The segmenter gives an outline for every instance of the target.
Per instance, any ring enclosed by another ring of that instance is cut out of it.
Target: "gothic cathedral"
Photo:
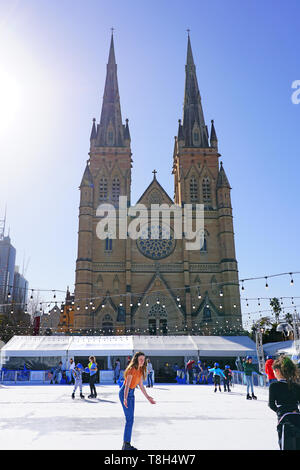
[[[128,121],[122,122],[113,36],[111,40],[101,115],[99,125],[94,118],[91,131],[89,157],[80,186],[78,252],[76,267],[74,329],[84,331],[90,330],[96,334],[117,335],[131,334],[152,335],[192,334],[203,335],[215,334],[219,335],[238,334],[242,329],[238,269],[235,251],[231,197],[231,188],[222,163],[219,164],[218,142],[213,120],[209,132],[205,123],[189,35],[188,38],[183,116],[179,123],[173,154],[174,200],[169,196],[159,182],[154,171],[152,181],[137,202],[148,207],[152,204],[185,205],[204,204],[204,241],[200,250],[185,250],[185,240],[170,236],[169,240],[145,238],[100,239],[95,232],[100,217],[96,214],[99,204],[107,202],[114,205],[118,211],[119,196],[127,196],[128,206],[131,207],[131,172],[132,164],[131,141]],[[140,230],[149,233],[149,223]],[[160,233],[165,229],[159,225],[156,230]]]

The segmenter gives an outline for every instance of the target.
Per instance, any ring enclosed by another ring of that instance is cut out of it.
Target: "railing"
[[[52,376],[51,372],[47,371],[41,371],[17,370],[5,370],[0,372],[0,383],[21,383],[27,382],[34,383],[32,382],[43,383],[50,383]],[[260,375],[254,372],[253,375],[253,385],[261,387],[267,387],[268,385],[267,377],[264,375]],[[233,371],[233,384],[246,385],[246,379],[243,371]],[[114,372],[109,370],[110,371],[100,371],[100,383],[112,383]],[[186,383],[186,380],[178,381],[178,383]]]
[[[252,375],[253,379],[253,384],[256,386],[263,387],[267,387],[268,383],[266,375],[260,375],[255,372],[254,371]],[[246,380],[245,373],[241,371],[232,371],[233,373],[233,383],[235,384],[246,385]]]
[[[38,383],[50,383],[53,374],[49,371],[23,370],[2,370],[0,373],[0,383],[19,383],[23,382]],[[114,379],[114,370],[100,370],[100,383],[113,383]],[[66,374],[65,378],[62,383],[70,382],[70,372],[65,370]],[[123,372],[122,370],[119,377],[123,377]]]
[[[0,373],[0,382],[4,383],[5,382],[12,383],[31,382],[50,383],[52,373],[51,375],[48,371],[33,371],[25,370],[27,371],[21,370],[2,370]]]

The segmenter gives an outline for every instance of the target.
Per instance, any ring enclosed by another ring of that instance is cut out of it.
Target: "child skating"
[[[229,392],[231,391],[230,388],[232,377],[232,372],[229,365],[225,365],[224,376],[225,374],[224,385],[224,391],[228,391]]]
[[[83,364],[78,363],[72,370],[73,377],[75,382],[74,385],[74,387],[72,395],[72,399],[75,399],[75,393],[78,387],[79,387],[80,393],[80,398],[84,399],[84,395],[82,393],[82,374],[84,369],[82,365]]]
[[[219,365],[220,364],[216,362],[214,365],[214,368],[209,368],[208,370],[209,372],[213,372],[213,380],[215,387],[214,392],[216,392],[218,387],[220,392],[222,391],[221,388],[221,375],[224,379],[226,378],[222,370],[220,369]]]

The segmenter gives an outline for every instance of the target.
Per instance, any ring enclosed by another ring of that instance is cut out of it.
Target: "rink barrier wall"
[[[14,383],[46,384],[50,384],[50,382],[53,374],[49,371],[11,370],[0,371],[0,383],[5,383],[9,384]],[[100,377],[99,384],[112,384],[114,381],[114,370],[101,370],[100,373]],[[233,375],[232,383],[239,385],[246,385],[246,378],[243,371],[232,371]],[[268,385],[267,377],[264,375],[260,375],[254,372],[253,375],[253,380],[254,386],[263,387],[267,387]],[[120,374],[121,380],[124,372],[125,371],[121,371]],[[153,382],[155,381],[155,377],[153,377]]]
[[[253,379],[253,384],[254,386],[263,387],[267,387],[268,385],[267,376],[265,375],[259,375],[259,374],[255,372],[254,371],[252,375]],[[232,371],[233,373],[233,382],[234,384],[245,385],[246,387],[246,377],[244,372],[240,371]]]
[[[42,383],[49,384],[52,378],[52,374],[50,371],[40,370],[41,371],[33,370],[5,370],[0,372],[0,383],[22,383],[26,382],[31,383]],[[100,370],[100,381],[102,384],[107,383],[113,383],[114,379],[114,370]],[[122,378],[123,371],[121,371],[120,375]],[[65,371],[69,377],[68,371]]]

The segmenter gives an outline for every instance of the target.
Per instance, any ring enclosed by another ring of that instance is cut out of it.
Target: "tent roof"
[[[247,336],[192,336],[192,338],[195,343],[200,356],[210,356],[214,352],[220,356],[237,356],[256,355],[256,343]]]
[[[2,348],[1,353],[10,356],[36,356],[85,355],[94,354],[99,356],[112,355],[126,356],[132,354],[137,351],[143,351],[145,354],[155,356],[190,356],[194,355],[207,356],[243,356],[249,354],[256,355],[256,345],[248,336],[181,336],[98,336],[94,337],[88,336],[15,336]]]
[[[294,342],[293,340],[286,340],[288,341],[273,342],[269,343],[265,343],[263,346],[264,351],[266,354],[270,354],[270,355],[278,353],[281,350],[287,350],[287,349],[292,347]]]
[[[196,355],[198,354],[197,348],[195,344],[192,340],[192,336],[134,336],[134,351],[143,351],[146,355],[157,356],[166,355],[173,356]]]

